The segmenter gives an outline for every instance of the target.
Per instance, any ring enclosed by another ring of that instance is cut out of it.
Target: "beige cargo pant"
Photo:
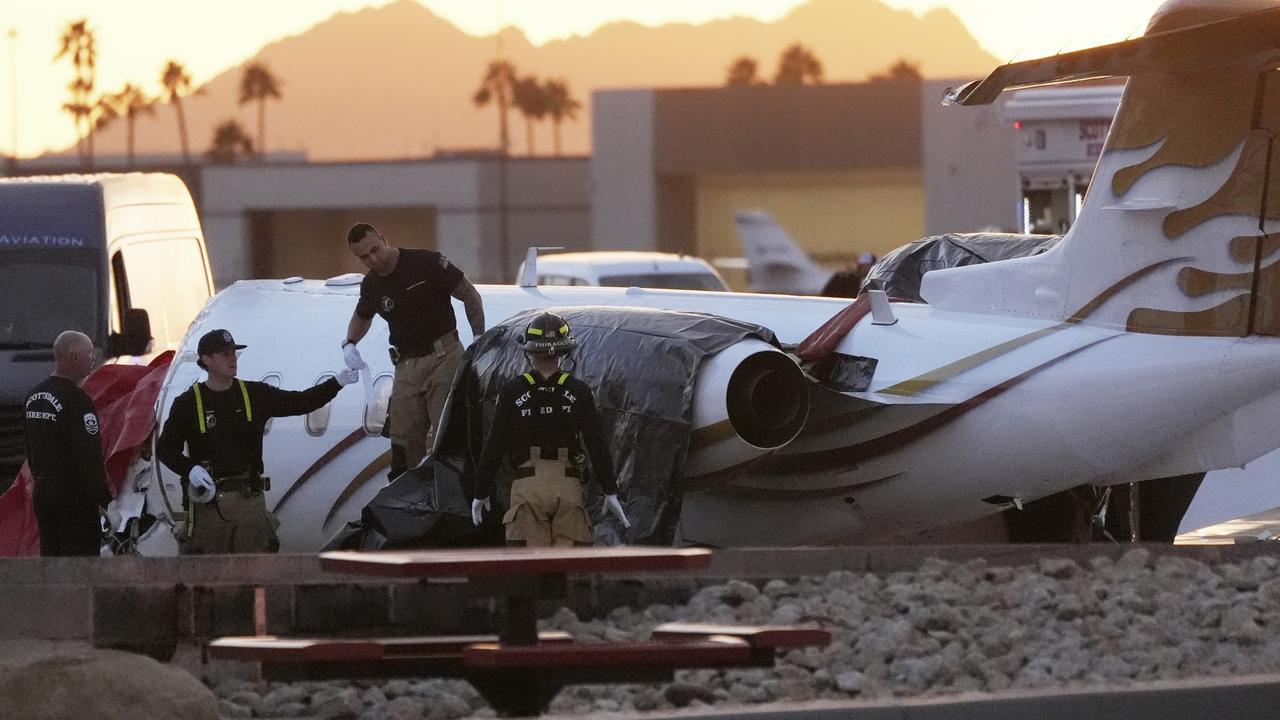
[[[424,457],[429,446],[428,437],[438,425],[456,371],[461,361],[463,348],[456,334],[451,333],[438,341],[434,352],[420,357],[402,359],[396,366],[391,396],[388,407],[392,443],[404,448],[407,469],[416,467]]]
[[[567,464],[564,458],[555,460],[538,458],[538,448],[531,448],[533,476],[515,479],[511,485],[510,508],[503,517],[507,540],[522,542],[528,547],[569,546],[592,543],[591,523],[584,505],[584,497],[580,480],[565,474]]]
[[[280,547],[277,535],[278,519],[267,510],[264,493],[259,492],[250,496],[236,490],[228,492],[219,492],[215,502],[204,504],[192,503],[178,546],[182,555],[212,554],[276,553]]]

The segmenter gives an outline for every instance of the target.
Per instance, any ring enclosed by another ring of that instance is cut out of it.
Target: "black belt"
[[[219,492],[244,492],[250,494],[260,493],[270,488],[270,479],[255,473],[242,473],[242,474],[218,478],[214,481]]]
[[[536,473],[533,467],[522,466],[515,469],[515,475],[517,479],[532,477]],[[580,479],[582,476],[580,467],[566,466],[564,470],[564,476]]]
[[[451,338],[457,341],[458,335],[456,328],[424,344],[404,344],[397,346],[391,346],[388,350],[393,364],[398,364],[399,360],[426,356],[434,353],[437,347],[442,341]]]

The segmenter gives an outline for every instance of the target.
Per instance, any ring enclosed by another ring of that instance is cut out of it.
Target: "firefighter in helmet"
[[[567,546],[592,543],[591,521],[585,508],[582,483],[584,455],[590,458],[592,474],[605,495],[605,508],[626,527],[630,526],[617,495],[612,460],[590,387],[560,368],[561,360],[578,345],[565,320],[555,313],[543,312],[533,319],[518,338],[529,360],[531,368],[502,385],[493,421],[485,439],[475,481],[472,520],[479,526],[484,511],[489,510],[495,475],[504,455],[516,471],[510,494],[510,506],[503,519],[509,544],[533,546]]]

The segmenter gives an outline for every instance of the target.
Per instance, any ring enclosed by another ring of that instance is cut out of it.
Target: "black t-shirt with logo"
[[[229,390],[215,391],[200,382],[200,405],[203,409],[205,430],[201,432],[195,392],[190,387],[174,400],[157,445],[157,456],[165,465],[185,479],[193,466],[208,461],[210,474],[215,478],[234,476],[249,471],[263,472],[263,436],[266,421],[273,417],[303,415],[323,407],[337,395],[341,387],[334,378],[302,391],[286,391],[261,382],[247,381],[243,384],[249,397],[249,419],[239,381],[233,382]]]
[[[356,312],[361,318],[371,319],[375,313],[387,321],[390,331],[390,343],[398,348],[410,350],[422,347],[456,328],[456,321],[450,298],[452,292],[463,277],[462,271],[450,263],[444,255],[433,251],[416,249],[400,249],[396,266],[388,276],[381,276],[374,272],[367,273],[362,282]]]
[[[98,417],[92,399],[75,383],[65,378],[51,376],[31,390],[25,401],[23,427],[30,469],[35,478],[37,493],[55,492],[71,501],[82,498],[104,508],[112,499],[107,483]]]
[[[590,387],[567,373],[557,372],[543,380],[531,370],[506,383],[500,391],[492,424],[486,437],[477,470],[474,491],[477,497],[488,497],[493,489],[495,475],[504,454],[515,468],[528,460],[531,447],[566,448],[573,452],[583,450],[589,455],[593,474],[605,494],[615,494],[617,490],[611,455],[605,438],[603,424],[599,416]]]

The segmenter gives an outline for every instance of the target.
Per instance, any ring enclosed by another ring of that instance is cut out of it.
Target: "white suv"
[[[541,255],[537,256],[537,284],[547,286],[600,286],[719,291],[728,289],[723,279],[709,263],[697,257],[667,253],[631,251],[601,251],[597,252],[577,252]],[[524,269],[523,262],[516,274],[518,284]]]

